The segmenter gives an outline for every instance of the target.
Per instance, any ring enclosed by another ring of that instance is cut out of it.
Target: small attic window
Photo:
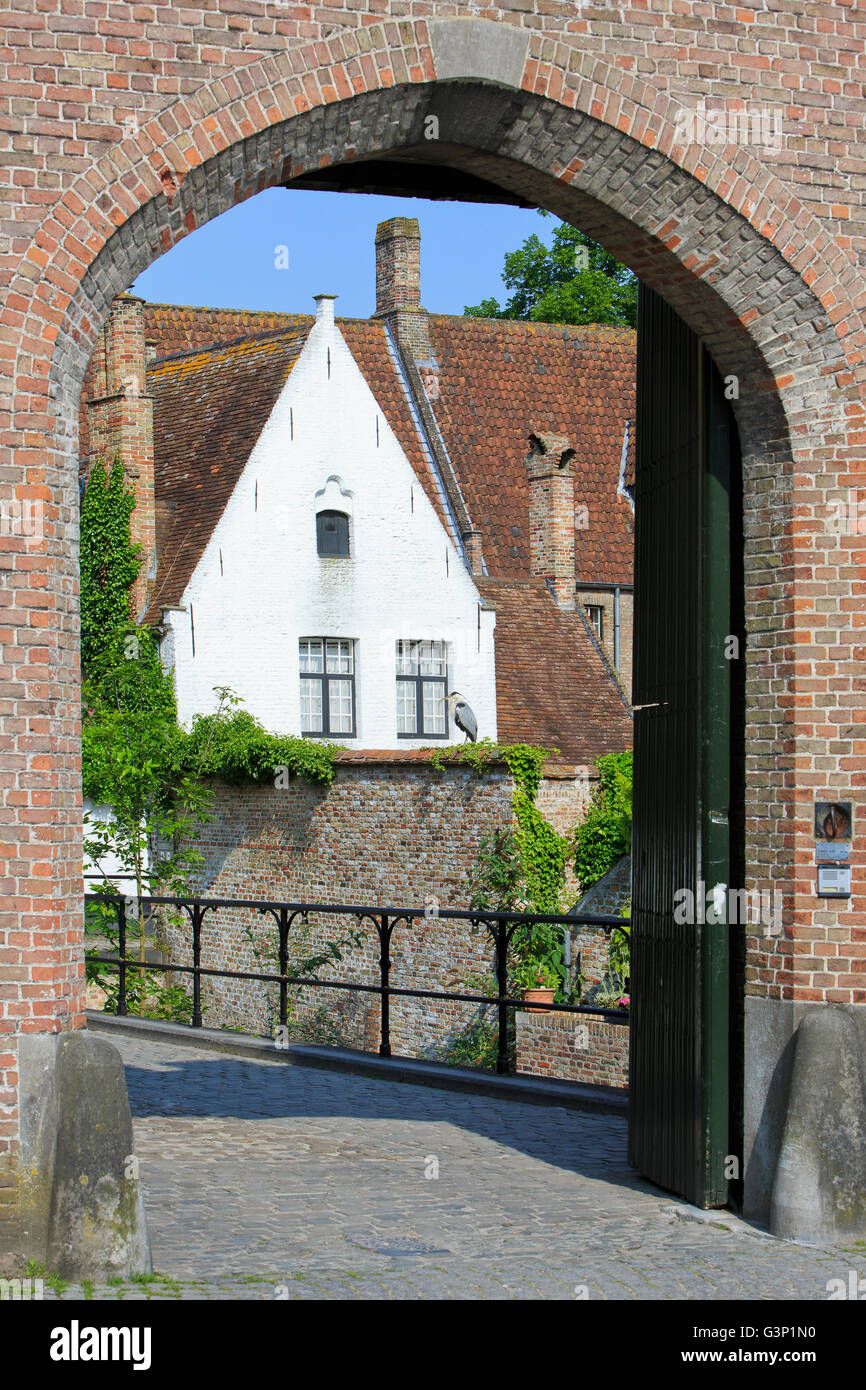
[[[317,533],[317,548],[319,556],[328,557],[348,557],[350,553],[349,546],[349,517],[344,513],[332,510],[318,512],[316,519]]]

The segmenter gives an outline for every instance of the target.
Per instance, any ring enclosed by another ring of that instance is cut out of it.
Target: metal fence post
[[[288,908],[281,908],[278,925],[279,929],[279,972],[281,976],[286,976],[288,972],[288,920],[289,912]],[[288,985],[284,978],[280,983],[279,992],[280,1002],[279,1007],[280,1011],[279,1020],[281,1026],[287,1026],[288,1000]]]
[[[127,977],[126,954],[127,946],[126,931],[127,925],[125,899],[121,896],[118,901],[117,909],[119,952],[120,959],[119,970],[117,1016],[127,1017]]]
[[[390,929],[387,914],[383,913],[379,929],[380,947],[380,988],[381,1010],[379,1056],[391,1057],[389,997],[388,990],[390,967],[389,947],[390,941]]]
[[[192,1027],[201,1029],[202,1023],[200,975],[201,953],[201,927],[203,915],[203,910],[198,904],[194,904],[192,912],[193,952],[193,1000]]]
[[[501,920],[496,923],[496,934],[498,998],[498,1033],[497,1074],[506,1075],[510,1072],[507,1039],[508,1007],[504,1002],[507,997],[507,954],[509,934],[505,923]]]

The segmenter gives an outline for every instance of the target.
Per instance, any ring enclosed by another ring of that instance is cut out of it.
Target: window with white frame
[[[588,604],[585,609],[596,636],[600,642],[604,640],[604,605]]]
[[[448,721],[446,701],[448,676],[447,669],[447,644],[443,641],[422,640],[414,641],[405,640],[396,642],[397,729],[399,737],[415,737],[446,738],[448,733]]]
[[[354,640],[345,638],[301,638],[299,644],[301,715],[301,734],[311,736],[355,736],[355,661]]]

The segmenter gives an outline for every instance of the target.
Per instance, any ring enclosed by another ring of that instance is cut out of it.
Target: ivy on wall
[[[570,854],[569,842],[556,833],[535,806],[545,760],[560,751],[527,744],[499,744],[487,739],[476,743],[431,749],[431,764],[439,770],[456,763],[469,766],[480,776],[495,763],[506,764],[514,782],[513,805],[516,828],[511,832],[498,832],[482,854],[490,877],[486,892],[480,880],[476,886],[493,910],[516,907],[519,900],[523,905],[520,910],[559,913],[565,864]]]
[[[633,752],[628,750],[622,753],[602,756],[595,763],[600,779],[584,820],[574,831],[575,871],[584,892],[598,882],[631,847],[632,798],[633,790]]]
[[[431,754],[430,763],[441,772],[450,764],[464,764],[480,776],[495,763],[503,763],[508,767],[517,786],[534,802],[540,783],[543,764],[546,759],[559,753],[558,749],[548,750],[538,746],[525,744],[500,744],[488,739],[483,739],[474,743],[428,748],[424,750]]]
[[[530,911],[560,913],[565,865],[569,857],[570,847],[566,838],[559,835],[545,819],[525,791],[517,784],[513,800],[514,810],[517,825],[516,840],[526,885],[528,899],[532,904]]]
[[[80,516],[80,554],[81,654],[82,666],[86,670],[119,630],[129,624],[131,618],[130,591],[142,565],[142,548],[131,541],[130,518],[135,505],[134,491],[127,488],[122,463],[116,458],[109,474],[101,457],[93,466],[82,498]]]
[[[201,777],[217,779],[231,785],[267,783],[278,787],[286,785],[291,778],[300,777],[313,783],[329,786],[335,778],[335,760],[340,746],[316,740],[268,733],[248,711],[235,709],[227,718],[216,715],[195,717],[189,739],[188,755]]]

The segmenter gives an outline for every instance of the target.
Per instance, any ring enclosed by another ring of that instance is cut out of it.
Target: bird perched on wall
[[[447,697],[451,716],[459,729],[466,735],[466,741],[476,742],[478,729],[476,718],[473,711],[462,695],[455,691]]]

